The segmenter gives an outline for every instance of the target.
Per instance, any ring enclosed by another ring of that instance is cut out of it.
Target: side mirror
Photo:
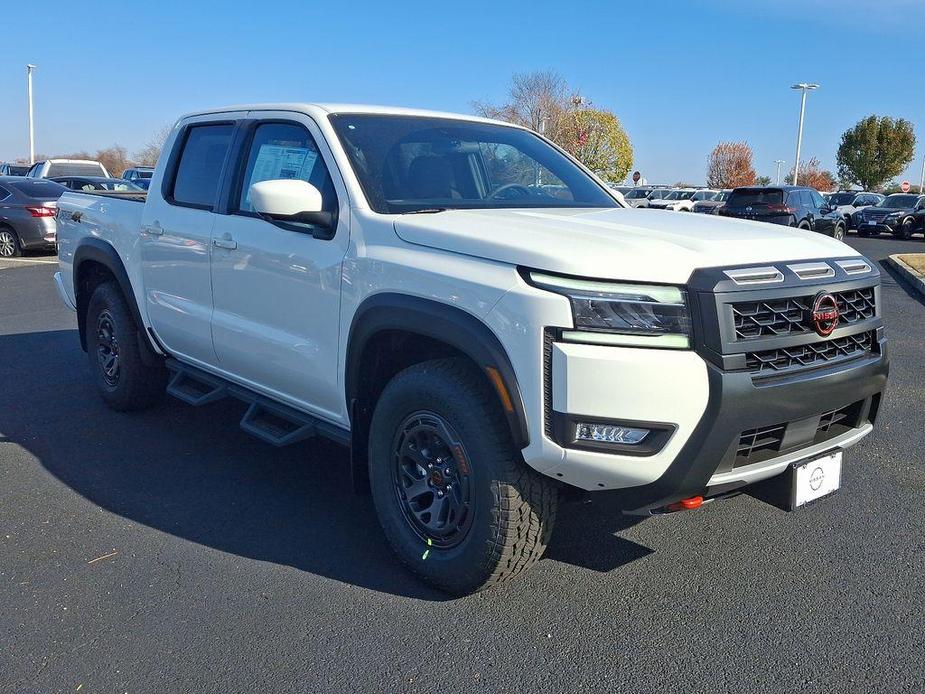
[[[255,211],[267,220],[275,221],[294,222],[308,224],[317,227],[325,232],[320,236],[327,236],[334,230],[334,214],[322,210],[323,203],[320,191],[308,182],[298,179],[275,179],[258,182],[252,185],[249,190],[249,197]]]

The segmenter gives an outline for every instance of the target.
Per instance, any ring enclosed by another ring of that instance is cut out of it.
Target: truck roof
[[[510,123],[482,117],[476,115],[389,106],[335,103],[297,103],[273,103],[239,104],[187,113],[180,117],[185,118],[238,111],[293,111],[321,117],[333,114],[383,114],[442,118],[480,122],[513,127],[520,127]]]

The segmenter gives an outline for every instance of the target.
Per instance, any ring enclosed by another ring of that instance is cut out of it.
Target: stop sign
[[[908,193],[911,187],[911,185],[909,181],[903,181],[900,187],[902,192],[904,193]]]
[[[632,175],[632,179],[634,183],[638,183],[641,177],[641,175],[639,171],[635,171]]]

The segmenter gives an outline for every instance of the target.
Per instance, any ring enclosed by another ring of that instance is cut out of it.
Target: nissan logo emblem
[[[816,333],[823,337],[830,336],[837,326],[839,321],[839,311],[837,302],[833,295],[828,293],[820,293],[814,299],[810,313],[810,321]]]
[[[824,481],[825,474],[821,467],[816,467],[811,474],[809,480],[809,484],[813,491],[818,491],[821,487]]]

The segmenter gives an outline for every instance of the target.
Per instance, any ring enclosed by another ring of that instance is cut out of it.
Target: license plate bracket
[[[785,511],[795,511],[818,500],[828,497],[840,488],[843,457],[843,450],[839,449],[792,463],[785,471],[769,479],[748,486],[743,491],[747,494]],[[821,471],[821,479],[818,473],[814,479],[813,474],[818,467]]]

